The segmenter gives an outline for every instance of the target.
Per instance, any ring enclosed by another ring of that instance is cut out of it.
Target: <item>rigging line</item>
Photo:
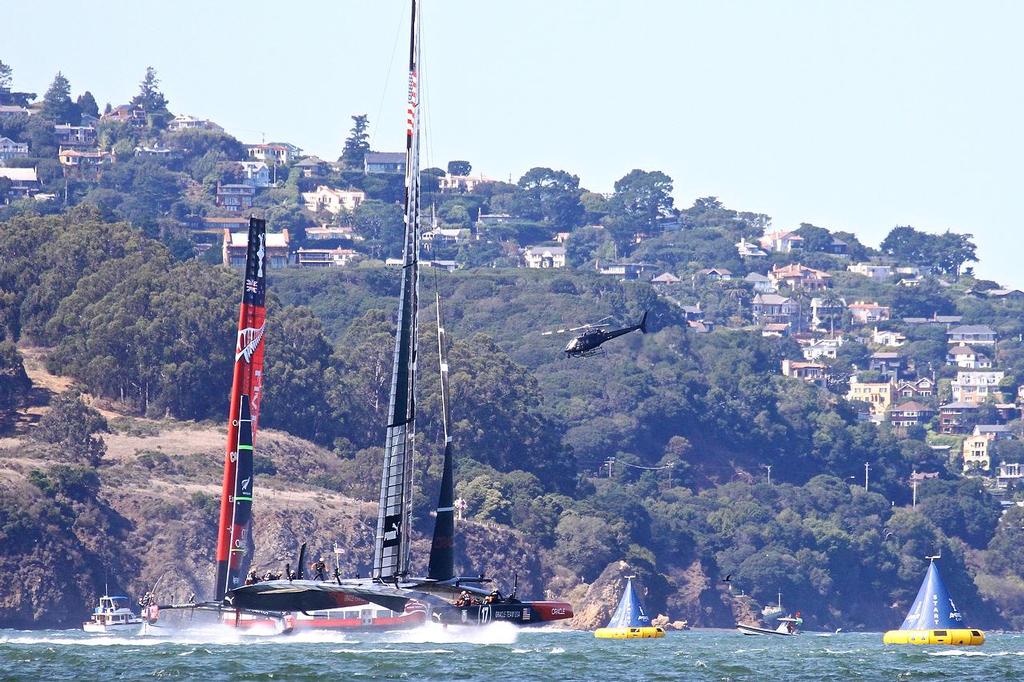
[[[426,76],[429,71],[424,69],[422,63],[418,63],[419,76],[418,74],[420,99],[420,120],[422,121],[421,134],[421,138],[425,138],[426,164],[428,168],[433,166],[433,160],[434,156],[433,151],[430,117],[429,94],[429,86]],[[422,18],[420,24],[422,31],[423,25]]]
[[[380,120],[383,110],[386,97],[390,86],[392,69],[394,64],[400,37],[404,26],[403,20],[396,23],[396,30],[391,55],[389,60],[386,74],[376,115],[376,121],[379,127]],[[370,150],[372,150],[376,134],[376,127],[371,127],[370,138],[369,140]]]

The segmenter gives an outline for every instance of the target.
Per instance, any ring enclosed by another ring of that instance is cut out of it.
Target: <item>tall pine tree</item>
[[[354,170],[362,168],[365,154],[369,151],[368,116],[365,114],[352,116],[353,126],[348,137],[345,142],[342,154],[339,160],[347,169]]]

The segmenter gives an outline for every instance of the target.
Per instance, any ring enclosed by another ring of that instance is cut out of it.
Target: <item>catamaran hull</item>
[[[737,630],[744,635],[764,635],[787,636],[793,636],[799,633],[795,632],[790,632],[782,631],[744,624],[737,624]]]
[[[541,625],[573,617],[572,606],[567,602],[545,601],[534,602],[524,602],[474,605],[466,607],[456,607],[435,611],[434,619],[444,624],[461,625],[484,625],[495,622],[506,622],[521,626]]]
[[[948,629],[936,630],[899,630],[887,631],[883,637],[883,643],[897,645],[905,644],[918,645],[937,645],[978,646],[985,643],[984,631],[968,629]]]

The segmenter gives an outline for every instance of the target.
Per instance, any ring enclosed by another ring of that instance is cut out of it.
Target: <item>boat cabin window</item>
[[[972,635],[976,637],[980,637],[981,636],[979,631],[975,630],[972,630]]]
[[[946,637],[947,635],[947,631],[943,630],[939,630],[935,631],[935,636],[938,637]]]

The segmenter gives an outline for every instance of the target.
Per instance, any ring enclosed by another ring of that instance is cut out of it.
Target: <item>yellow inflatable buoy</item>
[[[663,628],[652,625],[632,584],[631,579],[635,576],[627,576],[627,584],[618,605],[607,626],[596,630],[594,637],[604,639],[637,639],[662,638],[666,635]]]
[[[888,644],[977,646],[984,644],[985,636],[982,631],[963,627],[963,618],[945,587],[935,563],[939,556],[929,556],[929,569],[910,610],[900,629],[886,632],[883,637],[883,644]]]
[[[660,638],[665,636],[665,632],[661,627],[648,626],[644,627],[612,627],[600,628],[595,631],[595,637],[605,639],[629,639],[652,638]]]
[[[963,629],[948,629],[944,630],[894,630],[884,633],[883,644],[947,645],[970,646],[982,645],[985,640],[984,632],[979,630]]]

